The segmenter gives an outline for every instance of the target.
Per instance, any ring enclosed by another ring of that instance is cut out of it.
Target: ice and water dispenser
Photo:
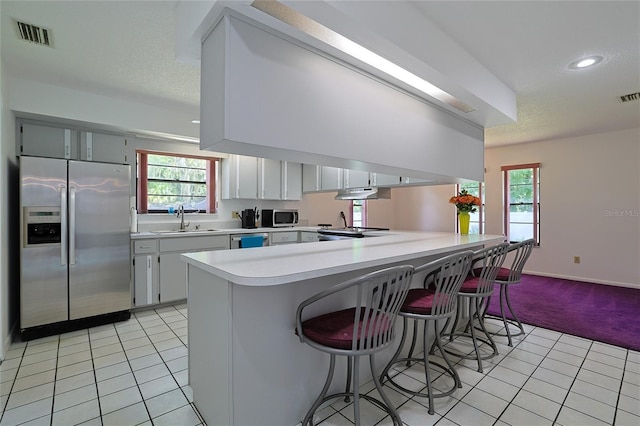
[[[62,236],[61,217],[60,207],[24,207],[24,217],[23,221],[24,227],[23,231],[24,235],[24,247],[47,244],[60,244]]]

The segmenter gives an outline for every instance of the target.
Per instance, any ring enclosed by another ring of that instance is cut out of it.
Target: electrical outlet
[[[574,256],[574,263],[576,264],[580,264],[581,260],[580,256]]]
[[[231,212],[232,218],[240,218],[239,212],[237,211],[233,211]]]

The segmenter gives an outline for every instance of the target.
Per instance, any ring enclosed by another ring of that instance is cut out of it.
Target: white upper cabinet
[[[344,184],[344,188],[357,188],[366,187],[372,185],[370,182],[370,173],[365,171],[348,170],[344,170],[343,173]]]
[[[282,161],[282,200],[300,200],[302,197],[302,164],[288,161]]]
[[[321,169],[321,188],[323,191],[334,190],[338,190],[343,188],[343,169],[334,167],[322,166]]]
[[[418,186],[427,184],[429,181],[425,179],[421,179],[417,178],[403,176],[402,178],[401,176],[401,181],[402,185],[409,185]]]
[[[80,132],[80,159],[86,161],[96,161],[114,163],[127,163],[126,152],[126,139],[124,135],[110,134],[86,131]]]
[[[309,192],[316,192],[321,191],[321,166],[304,164],[302,166],[302,189],[304,193]]]
[[[277,160],[259,158],[257,162],[258,166],[258,199],[273,200],[280,200],[282,196],[282,162]]]
[[[388,186],[399,185],[401,184],[401,180],[399,176],[388,175],[384,174],[376,173],[372,173],[371,180],[371,186]]]
[[[343,169],[334,167],[303,164],[303,192],[335,191],[343,188]]]
[[[254,200],[258,199],[271,200],[301,200],[302,186],[302,164],[276,160],[236,155],[231,155],[222,161],[222,199],[249,199]]]
[[[258,159],[254,157],[250,157],[237,155],[231,155],[222,161],[222,199],[257,199],[258,191]]]
[[[22,155],[71,159],[77,159],[78,151],[78,131],[67,128],[62,128],[46,126],[26,122],[20,124],[20,144],[19,151]]]
[[[22,155],[112,163],[122,164],[127,163],[126,152],[126,139],[124,135],[101,133],[61,127],[42,123],[23,122],[18,124],[20,129],[19,151]]]

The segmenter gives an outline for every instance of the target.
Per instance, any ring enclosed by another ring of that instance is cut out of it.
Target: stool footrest
[[[464,359],[470,359],[475,360],[479,359],[484,360],[491,359],[499,354],[497,349],[490,340],[479,337],[476,337],[476,340],[483,343],[487,345],[491,348],[493,352],[489,354],[483,356],[479,356],[473,351],[467,354],[466,355],[458,351],[453,351],[447,348],[448,344],[443,345],[443,350],[448,354]],[[467,338],[472,339],[472,336],[470,334],[462,333],[449,333],[441,335],[443,339],[447,337],[452,338]]]
[[[429,361],[429,366],[431,367],[435,366],[454,379],[454,386],[450,389],[446,391],[436,393],[432,392],[431,398],[439,398],[449,396],[454,393],[457,389],[462,387],[461,383],[457,383],[456,376],[452,370],[440,363],[433,361]],[[381,384],[388,383],[400,390],[411,395],[428,398],[430,396],[429,393],[418,392],[407,389],[394,381],[395,376],[391,377],[387,370],[385,377],[381,377]],[[398,358],[392,365],[403,363],[413,362],[416,364],[424,361],[424,358],[411,357],[413,358]],[[383,382],[386,376],[387,381]]]

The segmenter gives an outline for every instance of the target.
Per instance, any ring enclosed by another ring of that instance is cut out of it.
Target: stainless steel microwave
[[[267,209],[263,209],[261,213],[262,223],[261,221],[262,227],[288,227],[297,225],[299,216],[297,210],[285,210]]]

